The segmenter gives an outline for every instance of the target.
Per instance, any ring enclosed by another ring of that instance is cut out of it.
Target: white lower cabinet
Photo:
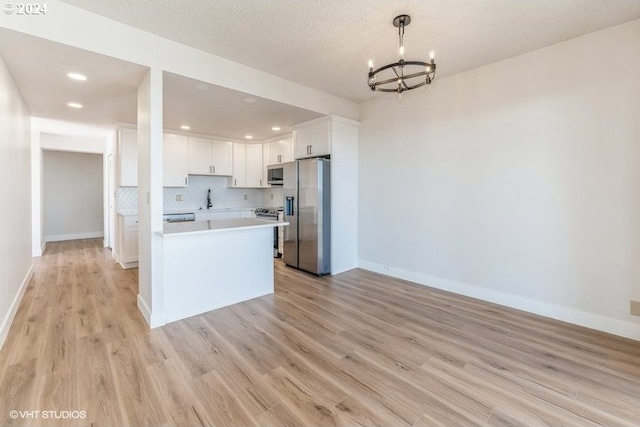
[[[122,267],[126,269],[130,268],[134,268],[138,266],[138,216],[120,215],[119,228],[119,248],[118,261]]]

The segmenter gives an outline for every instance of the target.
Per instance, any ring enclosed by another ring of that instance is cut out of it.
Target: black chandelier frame
[[[375,70],[371,67],[369,68],[368,79],[368,85],[373,92],[393,92],[400,93],[427,85],[431,84],[435,77],[436,66],[434,58],[431,57],[430,62],[414,61],[407,61],[402,58],[403,50],[403,43],[404,29],[411,21],[410,15],[399,15],[393,19],[393,25],[398,28],[400,52],[401,57],[398,62],[385,65]],[[378,81],[375,77],[380,73],[390,69],[394,72],[395,77],[388,78]],[[409,67],[421,67],[423,70],[405,74],[405,71]],[[389,87],[392,83],[395,87]]]

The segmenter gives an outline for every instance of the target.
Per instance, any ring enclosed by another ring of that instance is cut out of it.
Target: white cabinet
[[[262,169],[262,187],[269,187],[268,182],[268,167],[271,163],[271,151],[272,143],[264,143],[262,146],[262,156],[263,160]]]
[[[128,216],[120,215],[119,228],[119,248],[120,246],[119,261],[120,264],[124,269],[138,267],[138,220],[137,216]]]
[[[212,156],[211,153],[211,140],[202,138],[192,137],[188,137],[188,173],[194,175],[210,175],[212,162],[211,161]]]
[[[254,188],[258,187],[263,187],[263,165],[263,144],[246,144],[246,186]]]
[[[242,143],[237,143],[233,142],[233,174],[231,180],[231,187],[246,187],[246,144]]]
[[[315,123],[309,127],[305,127],[294,130],[294,155],[295,159],[323,156],[331,154],[330,131],[330,122]]]
[[[293,147],[292,138],[286,138],[281,140],[275,141],[270,143],[270,159],[268,164],[276,164],[289,162],[293,160]]]
[[[264,187],[266,182],[263,178],[263,145],[258,143],[251,144],[237,143],[233,143],[233,175],[230,184],[231,187],[247,188],[259,188]]]
[[[188,140],[186,136],[169,134],[163,134],[163,160],[164,164],[163,171],[163,187],[186,187],[188,184],[188,172],[189,168],[188,149]]]
[[[212,167],[213,175],[226,176],[231,176],[233,171],[233,160],[232,162],[233,148],[232,143],[228,141],[222,141],[212,140]]]
[[[117,139],[119,172],[118,177],[118,186],[133,187],[138,186],[137,161],[138,157],[137,150],[137,131],[133,129],[123,128],[117,130]]]
[[[188,170],[189,174],[200,175],[232,176],[233,171],[233,143],[226,141],[220,141],[196,137],[188,137]]]

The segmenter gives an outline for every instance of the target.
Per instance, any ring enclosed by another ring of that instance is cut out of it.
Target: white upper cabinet
[[[263,161],[262,168],[262,183],[261,187],[269,187],[268,182],[268,177],[267,168],[271,163],[272,143],[262,143],[262,157]]]
[[[189,137],[189,174],[198,175],[206,175],[229,176],[233,175],[233,143],[226,141],[220,141],[203,138],[193,137]]]
[[[266,186],[263,177],[263,144],[257,143],[252,144],[238,143],[233,143],[233,175],[229,185],[232,187],[255,188],[260,188]]]
[[[231,180],[230,187],[246,187],[246,144],[233,142],[233,174]]]
[[[293,143],[292,138],[287,138],[270,143],[270,159],[268,164],[276,164],[289,162],[293,160]]]
[[[119,165],[119,173],[118,186],[129,186],[134,187],[138,185],[137,161],[138,157],[137,152],[137,131],[133,129],[123,128],[117,130],[117,134]]]
[[[246,186],[254,188],[257,187],[263,187],[263,144],[246,144]]]
[[[294,130],[294,155],[295,159],[323,156],[331,154],[330,133],[330,122],[326,121],[327,122],[315,123],[308,127],[304,127]]]
[[[213,175],[226,176],[231,176],[233,172],[233,144],[229,141],[222,141],[212,140],[212,167]]]
[[[194,137],[188,137],[188,173],[194,175],[208,175],[212,174],[212,161],[211,163],[212,155],[211,139],[209,139]]]
[[[184,187],[188,186],[189,159],[188,156],[188,140],[187,136],[168,134],[163,134],[163,161],[164,165],[163,172],[163,187]]]

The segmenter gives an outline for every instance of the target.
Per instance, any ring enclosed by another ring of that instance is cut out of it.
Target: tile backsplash
[[[237,188],[228,188],[228,177],[189,175],[189,186],[181,188],[164,188],[163,197],[163,206],[165,211],[174,210],[196,211],[200,208],[206,209],[207,195],[207,190],[211,190],[212,208],[273,207],[282,206],[283,190],[279,187],[275,187],[263,189]],[[119,187],[117,193],[118,212],[137,211],[138,187]],[[183,201],[176,201],[179,195],[183,196]]]

